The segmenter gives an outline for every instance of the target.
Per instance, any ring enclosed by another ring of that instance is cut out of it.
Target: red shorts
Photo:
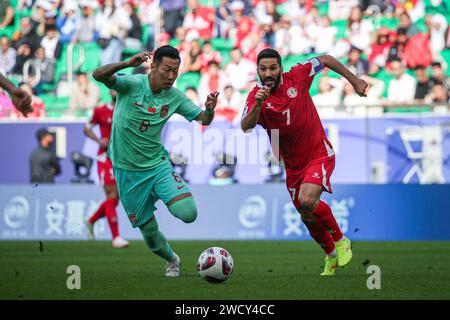
[[[300,192],[300,188],[303,183],[309,183],[317,185],[322,186],[323,191],[327,192],[332,193],[330,178],[335,166],[335,156],[332,156],[311,161],[305,168],[297,173],[287,173],[286,185],[291,196],[293,202],[296,208],[300,208],[299,198]]]
[[[112,164],[110,159],[106,157],[106,161],[102,162],[101,161],[97,161],[97,168],[100,181],[101,185],[115,185],[116,181],[113,172]]]

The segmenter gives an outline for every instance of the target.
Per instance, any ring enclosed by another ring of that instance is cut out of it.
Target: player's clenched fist
[[[366,97],[367,95],[369,86],[368,86],[367,82],[359,78],[352,83],[352,84],[355,91],[359,96]]]
[[[255,94],[255,98],[258,103],[262,103],[265,99],[266,100],[270,93],[270,88],[266,86],[263,86],[262,88],[258,90],[259,91]]]
[[[133,56],[127,61],[129,67],[137,67],[141,65],[142,63],[146,62],[150,59],[151,55],[151,53],[149,52],[143,52],[145,53],[140,53]]]

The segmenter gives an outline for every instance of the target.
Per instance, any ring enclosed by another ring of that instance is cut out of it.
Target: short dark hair
[[[266,48],[259,52],[258,56],[257,57],[257,64],[259,64],[260,60],[266,58],[276,58],[280,66],[282,65],[281,61],[281,57],[279,53],[274,49],[270,48]]]
[[[153,62],[157,64],[161,63],[164,57],[167,57],[173,59],[177,59],[181,61],[179,53],[179,51],[175,48],[169,45],[165,45],[158,48],[154,53],[153,58]]]
[[[433,62],[432,62],[431,66],[433,67],[437,67],[441,68],[442,66],[442,65],[439,61],[435,61]]]

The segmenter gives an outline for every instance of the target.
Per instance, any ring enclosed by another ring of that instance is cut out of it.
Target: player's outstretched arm
[[[7,91],[11,96],[12,102],[15,107],[26,117],[28,113],[33,111],[31,104],[31,96],[26,92],[19,88],[16,88],[14,84],[7,79],[7,78],[0,74],[0,87]]]
[[[130,59],[123,61],[102,66],[94,70],[93,75],[94,79],[104,84],[109,87],[113,86],[116,82],[116,78],[115,73],[123,69],[131,67],[136,67],[149,60],[151,55],[148,51],[143,53],[140,53],[133,56]]]
[[[255,94],[255,98],[256,102],[253,108],[248,113],[244,115],[243,119],[241,121],[241,129],[245,132],[247,132],[255,127],[258,122],[263,102],[269,96],[271,88],[265,86],[258,90],[259,91]]]
[[[318,57],[323,66],[328,68],[332,70],[346,78],[354,88],[356,93],[360,96],[367,97],[368,86],[367,82],[359,78],[355,75],[336,59],[329,55],[324,55]]]
[[[203,125],[209,125],[212,121],[214,117],[214,110],[217,104],[217,100],[219,93],[220,92],[215,91],[211,93],[210,93],[207,98],[205,104],[205,110],[201,112],[197,118],[195,120],[199,121]]]

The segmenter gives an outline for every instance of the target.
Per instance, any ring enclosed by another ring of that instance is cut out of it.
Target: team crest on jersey
[[[294,87],[290,87],[287,91],[287,94],[289,98],[295,98],[297,95],[297,91]]]
[[[163,119],[164,118],[168,115],[169,105],[163,105],[161,108],[160,115]]]
[[[135,214],[133,213],[129,215],[129,220],[134,224],[138,223],[137,222],[137,219]]]

